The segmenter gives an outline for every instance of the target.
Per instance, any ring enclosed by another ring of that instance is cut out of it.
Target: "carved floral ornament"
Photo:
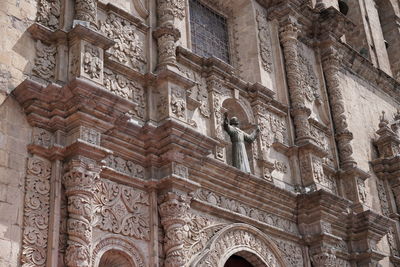
[[[114,41],[115,41],[115,45],[108,50],[110,54],[110,58],[122,64],[132,68],[140,72],[144,71],[147,62],[144,54],[144,45],[140,38],[139,33],[134,25],[128,21],[112,13],[111,12],[105,21],[100,21],[100,31],[104,33],[108,37]]]
[[[39,0],[38,3],[38,10],[36,20],[39,23],[47,27],[52,30],[56,30],[58,27],[59,22],[60,12],[61,5],[60,0]]]
[[[272,72],[272,66],[273,68],[272,59],[273,61],[272,55],[271,38],[270,31],[267,20],[266,16],[263,11],[257,10],[257,14],[256,19],[258,23],[258,32],[259,42],[260,56],[262,61],[262,65],[266,72]]]
[[[57,51],[56,46],[43,44],[39,39],[36,44],[36,57],[34,61],[35,63],[32,70],[35,74],[44,79],[47,79],[54,78],[54,74],[56,62],[56,56],[55,58]]]

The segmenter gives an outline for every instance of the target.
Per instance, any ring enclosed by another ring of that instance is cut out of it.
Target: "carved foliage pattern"
[[[173,18],[175,17],[181,20],[184,18],[185,14],[185,2],[187,1],[181,0],[158,0],[158,6],[157,11],[161,21],[167,20],[171,20],[170,16],[171,17]]]
[[[144,71],[146,63],[146,59],[144,55],[144,45],[135,29],[135,26],[128,21],[112,13],[107,17],[106,21],[100,21],[100,31],[104,33],[106,36],[115,41],[115,45],[108,50],[110,54],[110,58],[118,62],[128,66],[140,72]]]
[[[304,56],[303,48],[302,50],[300,46],[299,48],[299,52],[298,56],[299,62],[299,66],[301,74],[299,77],[300,79],[298,83],[306,99],[311,102],[320,97],[318,92],[319,88],[319,83],[316,75],[314,71],[313,66],[309,60],[305,54]]]
[[[54,78],[54,69],[55,71],[56,60],[55,56],[57,51],[55,46],[53,45],[47,45],[43,44],[39,39],[36,44],[36,53],[35,64],[32,70],[32,71],[40,77],[44,79],[47,79]]]
[[[149,240],[149,234],[150,230],[149,223],[149,197],[146,192],[123,185],[104,180],[97,183],[94,195],[94,212],[95,216],[93,224],[103,230],[115,233],[133,237],[138,239]]]
[[[28,159],[27,168],[27,172],[25,188],[24,226],[23,237],[22,254],[21,259],[23,267],[36,266],[45,266],[47,256],[48,223],[50,195],[50,186],[51,166],[50,162],[40,158],[34,157]]]
[[[363,179],[359,178],[357,178],[357,187],[359,195],[360,201],[364,203],[366,200],[367,194],[366,190],[365,181]]]
[[[266,153],[267,151],[274,142],[286,143],[285,137],[286,127],[286,123],[284,118],[278,116],[270,113],[264,110],[259,118],[260,135],[261,147],[261,152]]]
[[[262,63],[263,68],[268,72],[272,72],[272,51],[270,39],[271,39],[270,32],[267,21],[266,15],[262,12],[258,10],[257,11],[257,17],[256,17],[258,24],[258,28],[259,46]]]
[[[60,0],[39,0],[38,3],[38,10],[36,20],[39,23],[47,27],[52,30],[56,30],[58,28],[60,13],[61,3],[60,5]]]
[[[303,259],[301,247],[293,243],[287,241],[281,240],[275,239],[277,240],[274,240],[275,243],[282,252],[286,260],[290,265],[291,266],[303,266]]]
[[[132,177],[142,178],[143,180],[144,176],[144,168],[141,166],[130,161],[122,159],[122,158],[111,155],[110,155],[104,159],[104,162],[106,166],[111,168],[117,171],[128,175]]]
[[[299,232],[295,223],[264,211],[256,208],[250,207],[237,201],[223,196],[219,196],[214,193],[204,189],[201,189],[196,192],[195,197],[197,199],[211,204],[227,210],[232,212],[240,214],[262,222],[279,228],[283,230],[295,234]]]
[[[137,104],[136,108],[133,111],[134,115],[142,119],[144,118],[146,105],[144,90],[142,86],[136,82],[128,79],[124,76],[120,74],[117,74],[112,71],[108,69],[104,69],[104,84],[106,88],[117,95],[130,100]]]
[[[95,23],[96,19],[97,9],[97,0],[76,0],[75,3],[75,19],[79,20],[86,21],[93,23]]]

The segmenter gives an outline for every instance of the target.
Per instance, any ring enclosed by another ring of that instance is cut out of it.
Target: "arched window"
[[[100,260],[98,267],[133,267],[135,266],[124,253],[117,250],[109,250],[103,254]]]
[[[255,267],[245,259],[243,257],[236,255],[232,255],[226,262],[224,266],[225,267]]]

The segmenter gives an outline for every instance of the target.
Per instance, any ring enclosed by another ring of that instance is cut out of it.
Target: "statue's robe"
[[[256,139],[257,135],[257,131],[253,131],[253,133],[249,135],[237,127],[231,125],[225,120],[224,125],[225,131],[229,134],[232,144],[232,164],[237,168],[243,171],[243,172],[250,173],[251,171],[247,154],[244,141],[251,143]]]

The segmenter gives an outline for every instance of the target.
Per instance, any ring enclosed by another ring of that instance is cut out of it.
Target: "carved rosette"
[[[326,50],[323,54],[322,61],[322,65],[325,75],[329,97],[332,109],[333,120],[336,132],[336,138],[341,162],[340,163],[342,167],[351,167],[355,165],[355,162],[352,156],[353,152],[350,141],[354,138],[352,134],[348,129],[347,119],[345,113],[345,108],[342,90],[341,90],[338,76],[340,65],[340,58],[337,50],[332,48]]]
[[[299,83],[302,79],[300,58],[298,52],[298,30],[296,22],[289,19],[282,23],[279,34],[280,34],[280,41],[283,47],[288,83],[290,94],[290,99],[293,107],[292,114],[294,121],[297,141],[309,137],[310,127],[308,122],[308,118],[311,112],[308,108],[305,107],[305,95]]]
[[[48,233],[49,210],[50,204],[50,187],[51,163],[44,159],[37,157],[28,158],[27,168],[27,172],[25,188],[24,226],[22,251],[21,260],[23,267],[38,266],[46,266],[47,253]]]
[[[84,21],[90,22],[90,23],[94,24],[96,23],[97,9],[97,0],[76,0],[75,3],[75,12],[74,19]]]
[[[95,186],[99,179],[99,175],[100,169],[91,164],[87,164],[80,161],[73,160],[68,166],[68,170],[63,177],[63,183],[66,189],[65,193],[68,199],[68,206],[67,208],[69,216],[67,222],[67,228],[68,236],[67,247],[65,255],[65,262],[68,267],[86,267],[90,266],[91,262],[92,221],[93,211],[93,201]]]
[[[165,261],[165,267],[175,267],[184,266],[187,260],[184,250],[184,242],[183,238],[187,229],[184,228],[189,220],[189,213],[191,197],[181,194],[169,192],[159,198],[159,211],[161,219],[161,223],[164,229],[165,234],[164,245],[164,251],[166,256]]]

